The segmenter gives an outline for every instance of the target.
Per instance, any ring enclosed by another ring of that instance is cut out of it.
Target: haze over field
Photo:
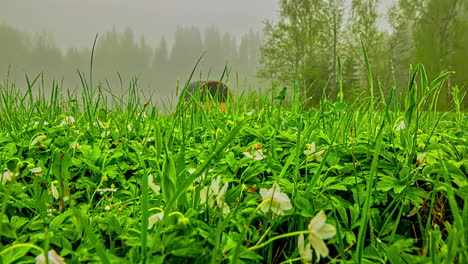
[[[343,65],[343,87],[348,88],[352,98],[366,90],[367,78],[364,72],[359,36],[363,37],[375,75],[388,90],[395,80],[399,87],[406,81],[409,64],[424,63],[431,78],[445,70],[463,69],[465,52],[461,48],[466,39],[458,37],[466,22],[464,2],[456,0],[420,0],[414,1],[398,0],[330,0],[290,1],[268,0],[83,0],[0,0],[0,80],[8,78],[20,87],[25,87],[25,74],[32,78],[40,72],[44,72],[46,91],[51,80],[58,80],[64,88],[81,88],[77,70],[88,72],[92,45],[95,35],[99,34],[95,53],[94,80],[113,91],[124,90],[133,77],[138,76],[140,86],[159,97],[174,99],[177,83],[184,84],[200,55],[205,54],[195,73],[195,78],[218,79],[226,68],[229,72],[229,86],[239,90],[268,88],[272,81],[290,83],[295,76],[301,79],[304,94],[313,94],[318,99],[325,86],[334,97],[338,87],[336,81],[337,59],[340,55]],[[281,33],[273,29],[283,22],[305,15],[313,24],[302,24],[299,19]],[[467,80],[459,73],[448,82],[463,87]],[[285,11],[285,5],[297,4],[293,11]],[[312,87],[311,91],[305,92],[306,87]],[[302,8],[310,8],[301,14]],[[448,20],[445,14],[451,14]]]
[[[114,27],[121,31],[127,27],[132,28],[137,35],[144,34],[152,46],[156,46],[162,35],[172,41],[177,26],[195,26],[201,29],[214,25],[222,32],[228,32],[238,38],[250,30],[261,31],[263,27],[265,19],[273,19],[277,18],[278,0],[139,0],[135,1],[125,0],[40,0],[0,0],[0,23],[7,23],[28,32],[51,32],[59,46],[63,48],[76,47],[88,47],[93,40],[95,34],[111,31]],[[384,0],[380,2],[379,13],[384,14],[395,0]],[[383,27],[388,28],[387,22],[381,21]]]
[[[45,31],[53,33],[58,44],[62,47],[89,47],[96,33],[102,33],[110,31],[115,27],[119,32],[129,26],[137,35],[144,34],[154,47],[158,43],[161,36],[172,39],[177,26],[195,26],[201,29],[214,25],[222,32],[227,32],[238,37],[250,30],[261,31],[264,18],[275,18],[277,6],[276,0],[195,0],[139,0],[135,1],[125,0],[86,0],[82,1],[70,0],[66,1],[60,0],[19,0],[15,1],[1,0],[0,17],[0,22],[11,24],[29,32],[38,32]]]

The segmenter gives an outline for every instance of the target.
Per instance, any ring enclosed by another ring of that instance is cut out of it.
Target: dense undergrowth
[[[43,254],[49,253],[49,263],[191,263],[436,263],[466,263],[468,259],[468,180],[467,117],[459,108],[463,95],[454,88],[453,105],[445,109],[436,109],[438,95],[447,73],[432,81],[427,80],[423,67],[418,66],[410,72],[408,87],[403,94],[394,90],[346,104],[341,95],[336,102],[324,101],[316,108],[305,109],[294,86],[290,87],[292,97],[274,93],[257,96],[236,96],[224,114],[214,107],[206,109],[195,99],[187,103],[180,103],[173,114],[161,114],[161,108],[140,100],[135,82],[125,99],[110,97],[98,88],[89,87],[82,76],[84,95],[68,94],[54,86],[50,96],[35,91],[38,79],[31,81],[25,93],[5,81],[0,89],[0,159],[2,178],[0,197],[0,263],[45,263]]]

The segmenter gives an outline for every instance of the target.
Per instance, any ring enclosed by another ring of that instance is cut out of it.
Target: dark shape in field
[[[211,80],[209,81],[197,81],[190,83],[187,89],[187,92],[185,96],[185,101],[187,101],[192,97],[196,98],[201,102],[207,102],[205,101],[224,103],[231,98],[231,94],[228,87],[224,83],[217,81]]]

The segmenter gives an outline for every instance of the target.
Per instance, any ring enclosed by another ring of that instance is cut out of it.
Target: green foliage
[[[394,88],[400,93],[404,91],[409,75],[407,70],[410,65],[424,64],[428,76],[433,79],[443,72],[454,71],[454,75],[449,77],[441,88],[442,96],[438,97],[438,106],[446,106],[451,100],[451,86],[465,87],[467,83],[467,75],[463,73],[467,67],[468,55],[465,48],[468,44],[465,31],[468,26],[467,14],[468,6],[466,1],[452,0],[421,0],[415,1],[399,0],[389,9],[388,16],[392,31],[385,30],[377,24],[379,20],[385,20],[377,13],[380,0],[351,1],[350,9],[346,9],[343,1],[306,0],[296,1],[280,1],[278,22],[267,21],[264,30],[264,40],[261,47],[259,75],[273,80],[281,85],[297,82],[301,91],[301,100],[310,105],[316,105],[324,98],[335,98],[340,91],[346,93],[348,99],[357,99],[375,95],[375,99],[385,100],[382,91],[387,93]],[[362,58],[362,45],[368,54],[366,62]],[[372,73],[368,72],[366,64],[372,65]],[[349,14],[349,21],[343,19],[345,13]],[[337,67],[339,56],[341,67]],[[372,79],[376,85],[367,82]],[[461,104],[466,105],[466,100]]]

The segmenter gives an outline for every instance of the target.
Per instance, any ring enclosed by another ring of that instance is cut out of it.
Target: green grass
[[[308,223],[320,211],[327,213],[327,223],[335,227],[336,235],[326,241],[330,254],[320,263],[466,263],[468,259],[468,211],[465,199],[468,195],[468,140],[467,117],[460,107],[464,94],[454,87],[453,110],[436,108],[438,95],[448,72],[433,80],[428,80],[423,66],[416,66],[411,71],[407,89],[402,95],[394,88],[351,103],[341,92],[336,103],[324,100],[316,108],[306,109],[298,96],[298,88],[294,85],[281,92],[273,90],[257,94],[238,94],[227,106],[227,113],[203,110],[196,97],[188,103],[180,103],[173,114],[163,114],[164,106],[158,106],[144,100],[138,88],[138,79],[133,80],[127,95],[120,97],[110,94],[80,71],[84,95],[63,91],[54,83],[50,94],[45,94],[41,75],[27,82],[29,86],[21,90],[7,80],[0,87],[0,160],[3,182],[0,186],[0,263],[33,263],[35,256],[53,249],[69,263],[299,263],[298,234],[308,234]],[[260,190],[272,188],[275,182],[288,197],[293,208],[279,215],[263,208],[269,201],[261,198]],[[164,211],[164,216],[148,230],[151,215]],[[154,192],[148,181],[149,175],[161,189],[159,193]],[[370,66],[366,63],[371,89],[373,84]],[[203,189],[208,190],[208,199],[201,204]],[[221,175],[218,189],[210,186]],[[248,158],[243,152],[249,152],[255,159]],[[316,153],[310,152],[313,141]],[[221,189],[227,182],[227,188],[223,194]],[[313,251],[313,264],[318,262]],[[226,205],[230,212],[222,212]]]

